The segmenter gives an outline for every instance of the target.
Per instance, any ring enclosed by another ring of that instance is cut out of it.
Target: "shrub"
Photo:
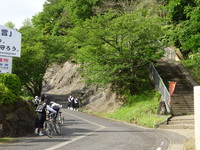
[[[13,74],[5,73],[7,74],[0,74],[0,82],[1,84],[6,86],[10,91],[11,92],[15,94],[17,96],[19,96],[20,90],[20,81],[17,75]]]
[[[18,97],[8,89],[5,85],[1,84],[0,85],[0,105],[3,104],[12,104],[16,101]]]

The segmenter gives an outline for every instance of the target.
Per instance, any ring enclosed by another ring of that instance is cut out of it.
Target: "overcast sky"
[[[3,25],[9,21],[13,22],[14,23],[16,28],[19,29],[22,25],[22,23],[26,18],[30,18],[31,19],[33,15],[37,14],[37,13],[42,11],[45,0],[0,0],[0,25]]]

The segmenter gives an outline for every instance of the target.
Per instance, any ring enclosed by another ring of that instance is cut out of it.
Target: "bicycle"
[[[61,105],[57,104],[59,105],[54,105],[52,108],[56,111],[57,111],[58,116],[58,120],[63,126],[64,122],[64,116],[62,116],[62,112],[60,110],[62,107],[62,105]],[[54,104],[55,104],[55,103],[54,102]]]
[[[62,133],[61,124],[60,120],[59,122],[57,118],[56,120],[56,114],[52,113],[54,114],[50,113],[49,115],[49,119],[44,122],[44,130],[46,135],[50,138],[57,133],[59,135],[63,134]]]

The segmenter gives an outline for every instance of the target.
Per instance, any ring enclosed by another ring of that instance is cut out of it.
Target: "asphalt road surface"
[[[54,136],[51,139],[46,136],[38,136],[34,135],[27,137],[23,138],[19,138],[19,140],[13,143],[5,144],[1,144],[0,147],[1,150],[167,150],[171,142],[172,143],[181,143],[182,138],[178,134],[162,130],[155,129],[145,128],[130,124],[114,121],[93,116],[82,112],[70,110],[63,108],[62,111],[65,118],[65,122],[63,126],[63,134]]]

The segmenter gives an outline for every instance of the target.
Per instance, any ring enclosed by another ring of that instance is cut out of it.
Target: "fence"
[[[149,67],[149,71],[151,75],[153,81],[156,87],[156,88],[160,93],[162,98],[165,102],[167,110],[167,112],[171,113],[170,112],[170,108],[168,104],[169,100],[170,100],[170,96],[169,92],[166,87],[162,79],[155,68],[153,64],[150,64]]]

